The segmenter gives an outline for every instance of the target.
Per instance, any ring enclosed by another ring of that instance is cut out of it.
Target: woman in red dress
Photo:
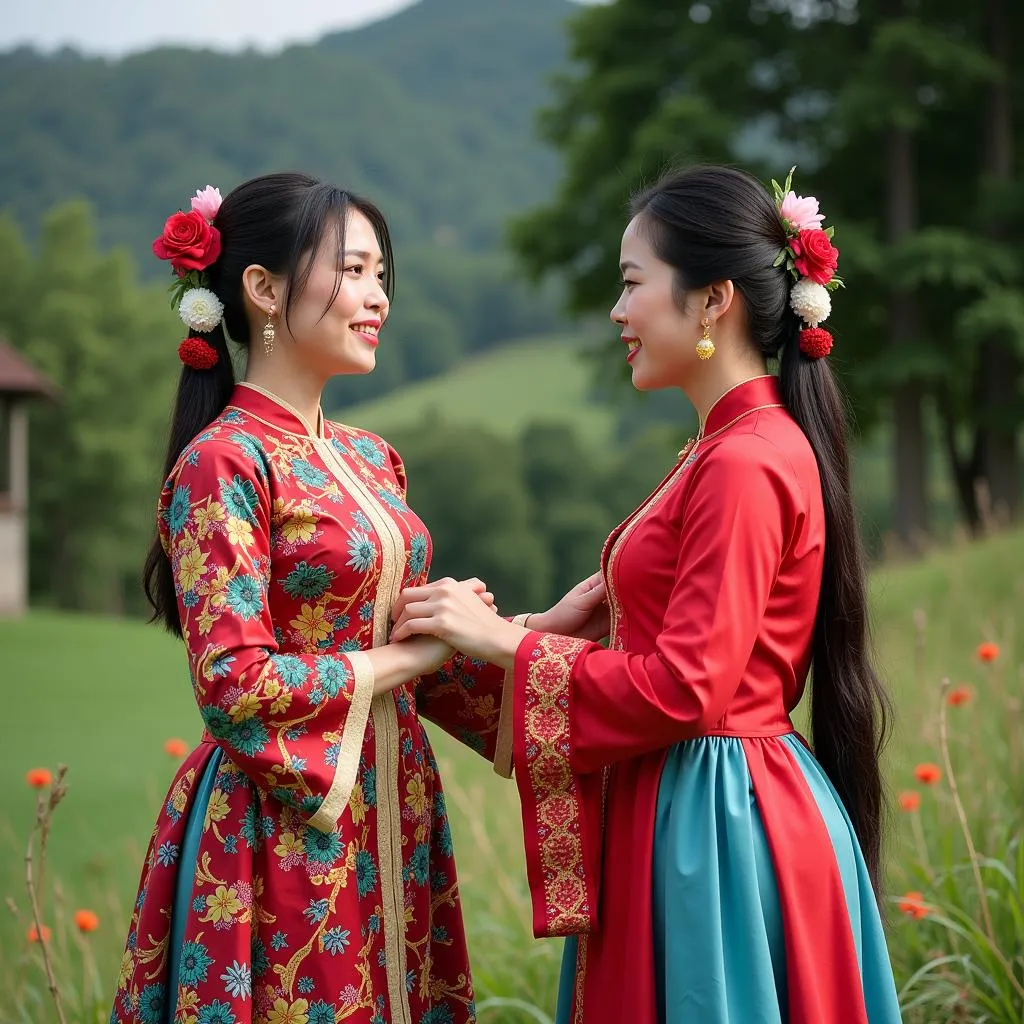
[[[660,486],[607,540],[601,561],[603,579],[582,596],[574,629],[553,629],[545,612],[520,623],[500,621],[468,588],[448,583],[408,589],[398,600],[395,639],[429,633],[509,671],[503,707],[521,801],[536,934],[567,936],[558,1011],[559,1024],[898,1024],[900,1014],[877,904],[883,796],[878,762],[888,704],[869,657],[864,574],[850,492],[844,405],[826,358],[833,339],[819,324],[828,316],[838,257],[815,200],[776,185],[775,203],[757,181],[734,169],[711,167],[673,173],[636,199],[621,245],[623,291],[610,316],[621,329],[635,388],[682,388],[699,414],[700,429]],[[811,749],[795,731],[790,718],[811,673]],[[609,627],[609,648],[594,642]]]

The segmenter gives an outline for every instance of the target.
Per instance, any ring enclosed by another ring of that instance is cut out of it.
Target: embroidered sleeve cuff
[[[344,725],[335,773],[330,789],[318,810],[308,819],[308,824],[322,831],[333,831],[344,809],[348,804],[354,787],[373,694],[374,682],[374,671],[368,655],[363,652],[353,652],[347,655],[354,677],[351,702]]]
[[[536,937],[586,933],[596,926],[599,832],[594,830],[600,816],[600,776],[587,781],[573,774],[571,763],[572,735],[572,673],[577,660],[596,645],[582,639],[530,632],[518,649],[514,671],[514,761],[522,808],[527,870],[533,908],[533,929]]]
[[[511,779],[513,775],[513,759],[514,717],[513,713],[514,691],[514,668],[506,672],[503,684],[501,706],[497,734],[494,760],[493,764],[495,773],[504,778]],[[526,621],[532,613],[522,613],[511,618],[511,623],[525,627]]]

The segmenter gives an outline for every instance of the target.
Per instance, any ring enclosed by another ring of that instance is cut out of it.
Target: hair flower
[[[216,350],[204,339],[200,337],[190,336],[179,345],[178,351],[179,359],[184,365],[196,370],[206,370],[211,369],[219,362],[219,356]],[[164,747],[173,742],[182,742],[168,740]],[[169,748],[168,752],[175,756]]]
[[[808,358],[813,360],[825,357],[830,353],[834,343],[831,334],[823,328],[811,327],[800,330],[799,341],[800,351]]]
[[[810,280],[802,279],[793,284],[790,293],[790,305],[793,310],[804,322],[809,327],[816,328],[821,323],[827,319],[831,311],[831,299],[826,287]]]
[[[221,251],[221,239],[219,231],[206,221],[201,213],[194,209],[186,213],[178,211],[166,220],[162,235],[153,242],[153,252],[159,258],[170,262],[173,269],[181,276],[189,271],[203,271],[218,259]]]
[[[201,215],[207,222],[212,224],[221,205],[222,199],[219,189],[208,184],[204,189],[197,191],[196,195],[191,199],[191,209]]]
[[[840,252],[832,243],[833,227],[823,228],[824,215],[820,213],[818,200],[812,196],[799,196],[791,189],[794,166],[782,186],[772,178],[775,202],[787,241],[774,262],[773,267],[783,266],[793,279],[790,295],[790,306],[805,325],[800,333],[800,350],[808,359],[817,359],[828,355],[834,345],[831,334],[819,326],[831,314],[831,300],[829,292],[843,286],[843,282],[836,272]]]
[[[819,204],[817,199],[813,197],[801,197],[791,190],[786,192],[779,206],[779,211],[788,231],[799,232],[805,230],[820,229],[825,216],[819,212]]]
[[[169,289],[171,295],[170,304],[191,331],[201,333],[211,333],[223,322],[224,305],[210,287],[209,269],[220,259],[222,244],[220,232],[212,223],[222,204],[220,190],[208,184],[191,198],[191,210],[175,212],[166,220],[162,234],[151,245],[157,257],[170,263],[174,277]],[[189,336],[179,345],[178,354],[183,364],[195,370],[209,370],[219,362],[219,353],[205,339]]]
[[[198,287],[186,290],[179,301],[178,312],[181,320],[192,330],[208,334],[221,323],[224,312],[224,306],[218,298],[209,288]]]

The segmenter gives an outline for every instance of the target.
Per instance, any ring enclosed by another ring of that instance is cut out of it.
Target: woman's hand
[[[400,642],[390,642],[384,646],[373,648],[366,652],[373,666],[374,676],[373,695],[379,696],[417,678],[434,672],[450,659],[454,652],[453,648],[442,640],[432,636],[414,636]]]
[[[512,665],[519,644],[528,631],[499,617],[492,606],[480,598],[487,590],[479,580],[457,581],[448,578],[419,587],[409,588],[401,592],[393,610],[396,625],[392,633],[392,642],[400,642],[411,636],[427,634],[441,639],[465,654],[508,668]]]
[[[455,652],[452,646],[444,641],[434,636],[423,635],[410,637],[400,642],[401,646],[413,653],[419,662],[417,676],[428,675],[435,672],[440,668],[453,656]]]
[[[528,629],[576,637],[593,641],[600,641],[608,635],[610,628],[610,609],[602,573],[598,572],[575,586],[554,606],[546,612],[532,614],[528,621]]]

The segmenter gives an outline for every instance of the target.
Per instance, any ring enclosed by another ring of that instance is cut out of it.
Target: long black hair
[[[338,229],[340,250],[344,250],[346,219],[353,208],[366,216],[375,232],[385,261],[385,288],[390,298],[393,291],[393,261],[389,230],[382,214],[370,201],[301,173],[275,173],[254,178],[238,186],[225,197],[213,222],[221,236],[221,255],[206,272],[210,288],[224,305],[223,325],[202,336],[220,355],[214,368],[199,371],[183,365],[179,380],[164,467],[164,479],[169,478],[184,448],[224,410],[236,383],[226,336],[246,350],[256,325],[249,323],[243,296],[242,275],[254,263],[286,278],[285,320],[306,286],[316,253],[330,228]],[[147,555],[143,575],[145,593],[153,609],[152,621],[160,621],[170,633],[182,635],[172,570],[157,533]],[[333,302],[341,283],[340,276],[327,307]]]
[[[752,341],[769,361],[777,361],[780,387],[787,408],[806,435],[816,458],[822,485],[826,531],[823,578],[814,632],[811,704],[812,741],[815,753],[850,814],[877,893],[881,882],[881,841],[885,802],[879,762],[891,715],[890,703],[871,659],[864,564],[851,494],[845,399],[826,359],[807,359],[799,349],[800,322],[789,306],[790,278],[785,268],[772,266],[786,242],[786,232],[774,203],[758,180],[734,168],[711,166],[674,171],[633,199],[632,208],[659,258],[676,269],[678,302],[683,305],[686,291],[730,279],[744,302]]]

